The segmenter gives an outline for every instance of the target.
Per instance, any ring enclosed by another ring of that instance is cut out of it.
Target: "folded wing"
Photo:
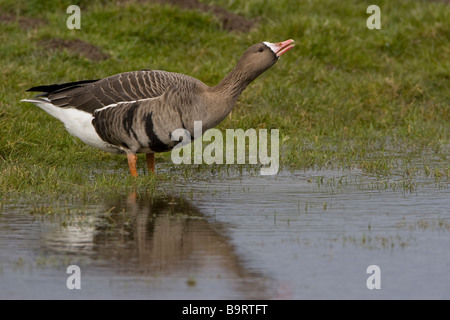
[[[123,102],[130,102],[144,99],[160,97],[171,85],[178,85],[184,82],[197,82],[198,80],[181,74],[155,70],[143,70],[137,71],[121,73],[99,80],[87,80],[69,83],[34,87],[26,91],[32,91],[45,92],[38,97],[45,97],[54,105],[62,108],[67,107],[75,108],[87,112],[92,113],[96,110],[106,106]]]

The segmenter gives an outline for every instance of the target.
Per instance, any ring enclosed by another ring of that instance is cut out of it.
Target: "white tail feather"
[[[115,153],[119,151],[100,138],[92,124],[93,115],[87,112],[73,108],[64,108],[53,105],[48,98],[43,98],[41,99],[23,99],[22,102],[29,102],[34,104],[52,116],[63,122],[68,132],[72,135],[80,139],[87,144],[104,151]]]

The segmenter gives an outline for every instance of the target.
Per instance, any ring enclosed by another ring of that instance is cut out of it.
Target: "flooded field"
[[[63,197],[52,203],[2,199],[0,213],[0,299],[42,298],[47,299],[372,299],[450,299],[450,191],[448,181],[423,176],[384,179],[357,171],[325,171],[285,172],[269,177],[247,174],[224,177],[212,177],[210,181],[194,181],[169,187],[167,196],[158,197],[132,192],[128,194],[111,194],[100,201],[80,203]],[[68,290],[67,281],[71,274],[66,271],[69,265],[79,266],[81,289]],[[367,281],[373,274],[366,269],[372,265],[379,266],[378,281],[382,289],[368,289]]]

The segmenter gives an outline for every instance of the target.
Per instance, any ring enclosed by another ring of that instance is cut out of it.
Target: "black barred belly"
[[[128,152],[136,153],[141,152],[164,152],[169,151],[174,147],[163,142],[154,131],[155,125],[152,118],[152,112],[146,112],[140,108],[137,102],[121,103],[114,106],[106,107],[95,112],[92,122],[95,129],[100,138],[106,142]]]

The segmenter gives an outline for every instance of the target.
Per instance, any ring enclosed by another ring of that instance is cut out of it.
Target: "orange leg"
[[[154,173],[155,161],[154,154],[152,153],[147,153],[146,156],[146,160],[149,173]]]
[[[130,172],[131,176],[136,177],[138,176],[137,171],[137,155],[135,154],[127,154],[127,156]]]
[[[135,204],[137,201],[138,196],[137,191],[135,191],[131,192],[128,196],[127,201],[129,204]]]

